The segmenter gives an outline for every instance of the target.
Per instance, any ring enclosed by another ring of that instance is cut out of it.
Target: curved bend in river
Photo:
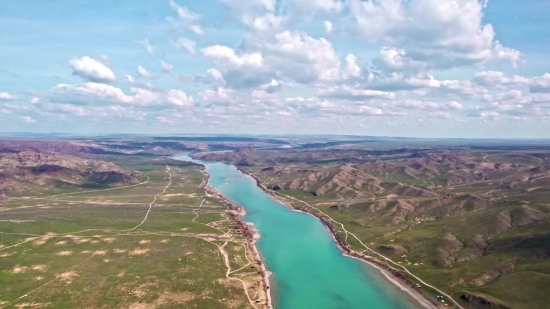
[[[209,185],[216,188],[229,200],[244,207],[247,213],[245,220],[254,224],[262,236],[257,244],[267,268],[275,274],[270,279],[273,302],[275,309],[366,309],[389,309],[422,308],[417,302],[382,276],[378,270],[360,261],[343,256],[341,251],[337,247],[330,233],[320,221],[310,215],[294,211],[275,200],[256,186],[256,182],[239,171],[232,165],[194,160],[186,155],[176,155],[174,159],[196,162],[205,165],[210,177]]]

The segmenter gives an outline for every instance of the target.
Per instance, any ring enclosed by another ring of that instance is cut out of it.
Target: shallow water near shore
[[[390,309],[421,308],[418,302],[382,276],[379,270],[358,260],[343,256],[327,228],[317,219],[307,214],[294,211],[277,201],[257,187],[255,180],[239,171],[232,165],[194,160],[186,155],[176,155],[173,159],[196,162],[206,166],[206,171],[210,176],[209,185],[215,188],[229,200],[245,208],[247,214],[243,217],[246,221],[254,224],[261,234],[257,246],[268,269],[274,273],[270,279],[271,285],[270,291],[275,309],[353,309],[357,308]]]

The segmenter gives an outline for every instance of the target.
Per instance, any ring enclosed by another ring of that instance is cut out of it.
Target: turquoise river
[[[267,267],[273,274],[270,278],[270,291],[275,309],[387,309],[422,308],[415,300],[381,275],[379,270],[358,260],[344,256],[337,246],[328,229],[318,220],[310,215],[294,211],[276,200],[257,187],[255,180],[237,170],[234,166],[220,163],[197,161],[185,155],[176,155],[174,159],[199,163],[206,166],[206,171],[210,176],[209,185],[215,188],[229,200],[243,207],[247,213],[243,218],[248,222],[252,222],[262,236],[256,244]]]

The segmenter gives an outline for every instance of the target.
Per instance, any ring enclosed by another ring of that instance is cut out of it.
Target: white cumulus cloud
[[[37,121],[35,120],[30,116],[20,116],[21,119],[26,123],[34,123]]]
[[[334,49],[330,41],[324,38],[313,38],[304,33],[288,31],[271,33],[257,33],[247,36],[236,49],[220,45],[211,46],[202,50],[202,54],[211,59],[215,69],[221,72],[228,87],[233,88],[252,88],[267,84],[274,80],[291,81],[302,84],[312,84],[338,81],[342,79],[342,73],[339,55]],[[356,75],[359,71],[353,56],[348,56],[349,70],[346,74]]]
[[[139,65],[137,71],[139,76],[146,78],[153,79],[151,78],[155,78],[158,76],[155,74],[151,73],[146,69],[143,66]]]
[[[143,39],[145,40],[137,41],[137,42],[144,47],[148,54],[153,54],[157,49],[157,47],[152,45],[149,41],[148,39]]]
[[[372,42],[382,45],[386,51],[386,70],[401,70],[411,67],[417,70],[428,69],[448,69],[454,67],[482,64],[490,60],[496,60],[509,62],[516,66],[520,60],[520,52],[516,50],[502,46],[495,38],[495,32],[491,24],[483,24],[484,1],[476,0],[357,0],[348,0],[350,11],[355,21],[355,31],[361,36]]]
[[[256,53],[237,55],[234,50],[226,46],[216,45],[205,48],[202,51],[203,55],[221,64],[226,63],[233,65],[242,66],[262,66],[262,56],[260,53]]]
[[[208,75],[210,75],[213,80],[217,82],[224,84],[226,83],[224,78],[222,74],[219,70],[213,68],[207,70]]]
[[[74,58],[70,60],[70,66],[73,70],[73,74],[82,78],[89,81],[103,83],[107,83],[116,81],[115,75],[110,68],[101,62],[87,56],[78,58]]]
[[[172,41],[172,44],[178,48],[182,48],[188,52],[189,54],[193,54],[195,53],[195,49],[196,43],[190,39],[181,37],[182,38],[178,38],[176,41]]]
[[[356,56],[352,54],[348,54],[345,59],[346,60],[345,77],[359,77],[361,74],[361,69],[358,65]]]
[[[11,101],[15,100],[15,97],[6,92],[0,92],[0,101]]]
[[[237,51],[225,46],[216,45],[208,47],[202,50],[202,54],[211,59],[216,69],[222,73],[227,85],[233,88],[249,88],[256,87],[270,82],[274,79],[291,79],[302,83],[308,83],[318,80],[337,80],[339,76],[339,61],[338,57],[328,42],[314,39],[296,34],[291,34],[287,31],[273,35],[255,37],[247,39]],[[315,46],[315,42],[322,43]],[[327,46],[330,48],[322,48]]]
[[[447,106],[452,109],[463,109],[463,105],[455,101],[451,101],[447,103]]]
[[[49,100],[53,102],[66,103],[85,105],[91,104],[114,103],[130,103],[133,99],[129,96],[128,96],[119,88],[109,85],[98,83],[89,82],[87,83],[72,85],[66,84],[60,84],[54,87],[50,90],[51,96]]]
[[[530,87],[530,91],[534,93],[550,93],[550,73],[546,73],[542,76],[533,78],[532,83]]]
[[[345,85],[343,85],[320,90],[318,93],[319,97],[326,98],[332,98],[348,100],[355,101],[362,101],[375,98],[388,99],[393,99],[396,97],[394,93],[375,90],[355,88]]]
[[[196,34],[201,35],[204,33],[200,23],[202,18],[201,15],[188,9],[186,6],[182,6],[171,0],[170,3],[171,8],[177,13],[177,17],[167,17],[166,19],[174,28],[179,29],[185,29],[190,31]]]
[[[109,85],[89,82],[91,83],[75,84],[71,85],[65,84],[60,84],[54,87],[50,91],[50,101],[56,103],[78,105],[100,105],[123,104],[139,106],[171,105],[180,106],[191,106],[194,102],[193,98],[182,91],[172,89],[166,91],[162,90],[146,89],[133,86],[128,94],[119,88]]]
[[[162,70],[168,73],[172,73],[174,68],[174,65],[166,62],[163,60],[161,60],[161,64]]]
[[[334,26],[332,22],[327,20],[326,19],[323,23],[324,26],[327,33],[332,33],[334,30]]]
[[[502,72],[494,71],[482,71],[475,74],[473,80],[478,84],[489,87],[496,87],[500,88],[520,86],[526,85],[530,83],[529,79],[522,76],[514,75],[507,75]]]
[[[180,106],[192,106],[193,104],[193,98],[189,96],[184,92],[180,90],[169,90],[166,94],[166,101],[171,104],[173,105]]]

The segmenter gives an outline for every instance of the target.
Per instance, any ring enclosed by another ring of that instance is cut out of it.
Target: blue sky
[[[477,137],[550,138],[550,35],[550,21],[544,14],[550,10],[550,2],[543,0],[516,1],[512,0],[221,0],[192,1],[174,0],[50,0],[0,0],[0,131],[95,133],[314,133],[432,137]]]

